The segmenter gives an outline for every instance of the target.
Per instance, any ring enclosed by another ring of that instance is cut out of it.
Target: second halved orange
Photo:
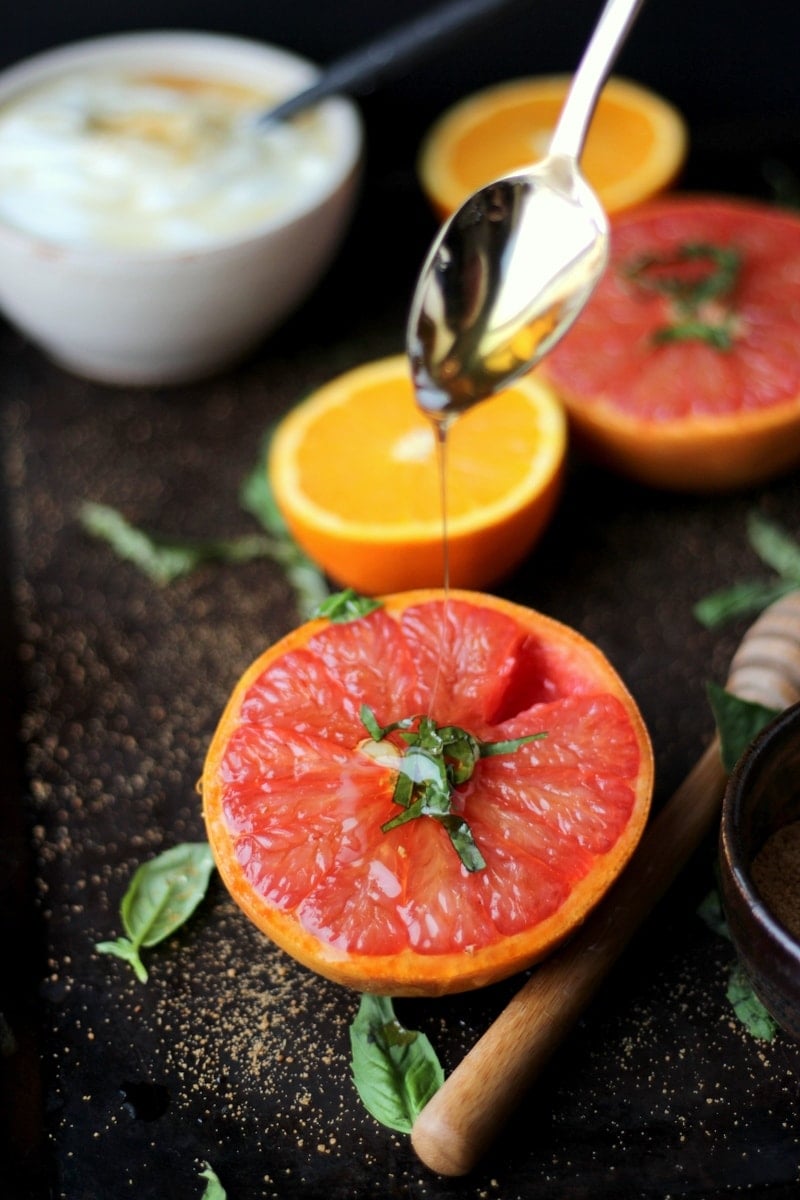
[[[419,175],[424,189],[439,216],[449,215],[476,189],[504,174],[533,163],[545,155],[572,79],[567,75],[527,77],[495,85],[465,98],[447,110],[434,124],[423,143],[419,159]],[[684,118],[666,99],[634,82],[613,76],[605,85],[591,122],[581,160],[583,171],[609,213],[632,207],[668,187],[679,173],[686,155],[688,135]]]

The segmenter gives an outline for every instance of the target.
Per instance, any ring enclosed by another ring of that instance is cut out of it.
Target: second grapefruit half
[[[646,484],[686,491],[721,491],[760,483],[800,463],[800,215],[755,202],[724,197],[673,195],[613,218],[611,264],[578,321],[540,368],[565,403],[577,441],[603,463]]]

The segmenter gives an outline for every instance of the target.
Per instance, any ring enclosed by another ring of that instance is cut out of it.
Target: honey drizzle
[[[436,710],[442,679],[442,671],[445,648],[450,599],[450,548],[448,527],[447,494],[447,467],[448,433],[451,425],[455,418],[455,413],[427,412],[434,427],[439,488],[440,517],[441,521],[443,582],[444,599],[441,611],[439,635],[439,652],[433,687],[430,695],[428,715],[433,716]]]

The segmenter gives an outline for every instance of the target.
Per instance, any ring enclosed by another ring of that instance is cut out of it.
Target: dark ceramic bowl
[[[733,941],[743,965],[759,998],[782,1028],[794,1039],[800,1040],[800,943],[780,920],[766,903],[753,881],[752,862],[772,834],[800,819],[800,702],[783,711],[756,738],[732,771],[724,797],[720,841],[720,871],[723,905]],[[796,899],[800,909],[800,887]]]

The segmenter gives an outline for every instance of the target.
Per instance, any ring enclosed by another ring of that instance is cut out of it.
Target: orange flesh
[[[397,355],[358,367],[331,381],[295,407],[280,422],[270,442],[269,475],[273,493],[295,542],[338,583],[371,596],[438,584],[443,578],[441,495],[434,424],[416,405],[407,357]],[[445,481],[450,579],[455,587],[486,588],[508,573],[525,557],[545,528],[560,495],[566,451],[566,417],[562,406],[542,381],[527,376],[457,419],[447,436]]]
[[[240,680],[211,745],[203,780],[204,806],[210,841],[223,877],[237,902],[268,935],[308,966],[353,987],[396,995],[461,990],[501,978],[536,960],[575,926],[620,871],[641,834],[652,788],[652,753],[635,704],[602,655],[572,630],[495,598],[456,592],[446,611],[438,595],[412,593],[349,625],[309,624],[263,655]],[[358,710],[366,702],[382,724],[428,710],[443,620],[447,650],[433,714],[439,724],[458,724],[486,742],[546,731],[547,736],[510,754],[479,760],[471,780],[456,792],[454,808],[464,815],[488,864],[472,875],[463,868],[442,826],[424,817],[384,834],[379,827],[399,812],[392,800],[395,772],[362,751],[367,735]]]
[[[525,77],[495,84],[464,98],[442,113],[424,137],[417,168],[423,188],[440,216],[453,212],[475,189],[500,176],[531,166],[547,154],[572,79],[568,75]],[[612,76],[603,88],[590,125],[581,158],[583,172],[609,214],[636,206],[667,188],[675,179],[685,160],[689,135],[684,119],[666,99],[631,81]]]
[[[297,453],[298,483],[304,494],[322,509],[348,521],[363,522],[366,511],[377,514],[382,524],[437,520],[440,502],[434,429],[415,403],[409,379],[385,379],[348,394],[347,403],[330,409],[309,426]],[[537,440],[529,403],[522,393],[511,391],[496,401],[474,409],[455,423],[448,437],[447,513],[452,519],[503,500],[529,476],[531,440]],[[349,454],[331,454],[331,446],[351,447]]]
[[[520,100],[492,112],[490,118],[464,133],[450,151],[448,165],[466,193],[485,182],[542,158],[562,108],[563,99]],[[593,118],[592,127],[581,162],[583,169],[595,188],[603,189],[625,177],[652,152],[654,137],[651,121],[644,115],[605,97]]]

